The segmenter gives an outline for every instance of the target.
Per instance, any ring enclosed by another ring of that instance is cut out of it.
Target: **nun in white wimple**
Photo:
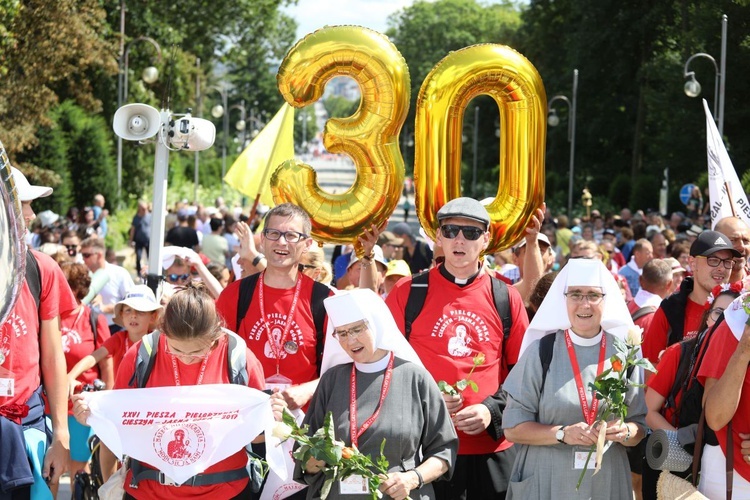
[[[521,347],[522,355],[502,386],[509,398],[502,418],[506,437],[515,443],[518,451],[511,475],[507,498],[632,499],[630,467],[625,447],[634,446],[644,437],[646,406],[642,389],[634,386],[643,382],[641,369],[628,374],[631,384],[625,398],[629,411],[624,423],[609,422],[605,438],[613,443],[603,456],[601,470],[593,476],[594,458],[586,465],[587,452],[596,444],[601,411],[589,385],[599,373],[611,367],[610,358],[618,352],[613,342],[615,337],[623,339],[633,324],[624,301],[613,277],[599,260],[575,259],[570,261],[557,276],[528,329]],[[590,468],[577,492],[576,485],[584,467]],[[545,371],[542,361],[545,357],[549,361]]]
[[[332,412],[336,438],[374,458],[380,455],[381,444],[385,438],[384,453],[390,464],[389,477],[380,486],[384,498],[433,499],[434,493],[430,482],[443,477],[449,478],[456,459],[458,440],[438,387],[396,326],[388,308],[380,297],[369,289],[356,289],[329,297],[324,302],[333,333],[329,332],[324,354],[323,373],[304,420],[312,433],[322,426],[326,413]],[[306,464],[297,464],[293,478],[309,485],[307,498],[318,498],[325,478],[320,472],[323,462],[312,459]],[[353,484],[363,486],[353,478],[350,482],[334,484],[327,498],[371,498],[371,494],[360,491],[360,495],[353,495]]]

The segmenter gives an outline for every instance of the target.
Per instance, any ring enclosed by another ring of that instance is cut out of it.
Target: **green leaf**
[[[471,380],[470,379],[469,384],[470,386],[475,393],[478,392],[478,385],[475,381]]]
[[[295,430],[299,429],[296,420],[292,414],[285,408],[284,407],[284,411],[282,413],[282,422],[288,425],[293,429]]]
[[[438,382],[438,386],[440,390],[443,394],[452,395],[454,396],[458,394],[454,387],[446,382],[442,380]]]
[[[464,391],[466,388],[468,384],[468,381],[466,379],[462,379],[458,381],[457,381],[455,386],[458,391]]]

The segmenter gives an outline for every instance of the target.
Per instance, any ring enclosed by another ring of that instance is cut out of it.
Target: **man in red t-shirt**
[[[279,388],[284,396],[290,409],[304,407],[312,396],[318,383],[317,358],[317,338],[311,303],[314,281],[299,271],[300,260],[311,244],[311,222],[308,214],[299,207],[289,202],[275,207],[267,213],[260,243],[261,252],[252,265],[256,265],[265,258],[266,268],[260,275],[247,311],[240,325],[236,325],[241,279],[231,283],[221,294],[216,302],[217,309],[225,321],[227,328],[239,334],[262,364],[266,377],[266,389]]]
[[[733,248],[728,237],[716,231],[703,231],[692,244],[690,250],[689,264],[693,272],[693,277],[684,280],[679,291],[662,302],[644,336],[643,353],[655,366],[658,362],[660,354],[666,347],[683,339],[695,336],[700,325],[706,299],[714,286],[727,283],[736,258],[741,256],[740,252]]]
[[[60,477],[67,467],[69,458],[69,444],[66,363],[63,351],[60,327],[60,315],[74,309],[77,305],[66,279],[58,265],[49,257],[39,252],[31,251],[39,267],[41,287],[38,307],[26,280],[10,315],[0,329],[0,384],[2,391],[0,398],[0,415],[13,422],[24,425],[23,437],[29,450],[30,475],[33,474],[34,484],[26,482],[24,488],[30,488],[31,498],[50,494],[45,481],[56,487]],[[21,172],[11,166],[12,175],[22,207],[24,220],[27,226],[37,217],[31,207],[32,200],[51,195],[52,189],[48,187],[31,185]],[[53,434],[51,444],[47,447],[40,383],[42,376],[49,406]],[[0,469],[6,471],[3,463],[14,435],[4,433],[2,445],[5,457],[0,457]],[[4,477],[8,484],[11,478]]]
[[[500,425],[501,413],[493,399],[510,367],[516,363],[524,332],[528,326],[528,318],[520,295],[514,287],[508,287],[512,326],[506,346],[503,337],[503,324],[495,307],[490,274],[484,271],[480,257],[489,245],[489,214],[478,201],[468,198],[456,198],[445,205],[436,213],[440,225],[435,243],[445,256],[444,264],[429,270],[429,285],[423,308],[414,321],[408,339],[428,370],[436,380],[444,380],[452,384],[467,377],[473,366],[473,357],[482,352],[485,357],[484,363],[476,367],[470,378],[478,384],[478,392],[468,390],[457,396],[443,395],[459,436],[459,454],[452,479],[433,483],[437,500],[450,500],[472,498],[504,498],[515,454],[511,443],[500,437],[496,440],[488,431]],[[411,289],[411,278],[399,280],[385,301],[403,333],[405,326],[405,309]],[[536,231],[528,231],[527,242],[535,248],[537,243]],[[537,231],[544,214],[538,210],[535,227]]]
[[[672,285],[673,275],[672,268],[665,260],[659,259],[653,259],[644,265],[642,274],[639,279],[640,289],[634,298],[628,305],[629,312],[633,318],[635,325],[642,328],[644,333],[648,330],[654,315],[664,298],[668,297]]]

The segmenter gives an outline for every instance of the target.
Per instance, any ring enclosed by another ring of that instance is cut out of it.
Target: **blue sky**
[[[327,25],[355,25],[367,27],[383,33],[387,29],[386,20],[389,15],[413,3],[414,0],[298,0],[297,5],[283,9],[298,21],[297,40],[312,32]]]

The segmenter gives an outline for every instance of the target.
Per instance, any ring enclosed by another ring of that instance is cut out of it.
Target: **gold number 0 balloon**
[[[320,99],[328,80],[337,75],[349,76],[359,84],[362,95],[359,110],[349,118],[328,120],[324,132],[324,145],[330,152],[348,154],[358,167],[355,184],[343,194],[329,194],[318,188],[315,171],[311,167],[295,160],[287,160],[275,170],[270,181],[276,203],[293,202],[306,210],[312,219],[312,233],[316,239],[333,243],[351,243],[373,224],[382,225],[396,208],[404,179],[404,164],[399,148],[398,135],[408,112],[410,81],[406,62],[396,48],[384,35],[362,27],[339,26],[323,28],[305,37],[293,47],[282,62],[277,77],[278,87],[285,100],[294,107],[302,107]]]
[[[544,201],[544,156],[546,125],[546,96],[541,78],[532,64],[523,56],[507,46],[484,44],[465,48],[451,53],[435,66],[422,84],[416,109],[414,182],[416,191],[416,210],[422,225],[430,237],[434,238],[437,228],[436,212],[448,201],[461,196],[461,156],[463,115],[468,102],[479,94],[488,94],[494,98],[500,109],[500,176],[497,196],[487,208],[491,218],[491,241],[486,253],[492,253],[512,245],[522,237],[534,211]]]

